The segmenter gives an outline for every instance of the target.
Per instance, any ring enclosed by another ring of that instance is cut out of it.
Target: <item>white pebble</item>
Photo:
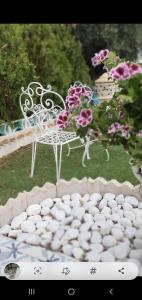
[[[45,228],[40,228],[36,230],[35,233],[36,234],[40,236],[44,234],[45,232],[46,234],[46,232]]]
[[[6,224],[7,225],[2,226],[0,229],[0,234],[5,235],[6,235],[10,232],[11,228],[11,226]]]
[[[24,221],[20,218],[18,217],[20,216],[17,216],[12,220],[11,225],[11,229],[20,229],[21,227],[21,223]]]
[[[85,210],[89,210],[89,208],[94,206],[98,203],[97,202],[94,198],[94,200],[91,200],[84,204],[84,206],[83,206]]]
[[[30,234],[26,237],[25,242],[30,244],[33,245],[40,245],[41,241],[41,239],[38,235],[32,234]]]
[[[89,198],[91,201],[90,196],[90,195],[86,193],[82,198],[84,201],[85,199],[85,202],[89,201]]]
[[[119,204],[123,204],[125,200],[124,195],[122,194],[118,195],[117,195],[115,199],[118,205]]]
[[[90,248],[90,246],[88,242],[86,241],[80,241],[80,246],[83,250],[88,251]]]
[[[47,222],[48,221],[40,221],[36,223],[36,225],[37,229],[46,228]]]
[[[92,234],[91,238],[91,242],[95,244],[101,243],[102,239],[101,234],[100,233],[96,231],[97,232],[93,231]]]
[[[134,226],[138,228],[138,227],[142,227],[142,219],[138,217],[138,218],[133,221]]]
[[[141,249],[142,251],[142,240],[137,238],[135,239],[134,240],[134,247],[137,249]]]
[[[33,222],[28,220],[23,222],[22,221],[21,228],[23,232],[32,233],[36,230],[36,228]]]
[[[99,204],[99,209],[101,210],[105,207],[107,206],[108,199],[105,199],[105,198],[101,200]]]
[[[67,216],[71,214],[71,210],[70,206],[67,205],[67,204],[59,202],[57,202],[56,205],[60,210],[64,211]]]
[[[64,233],[64,229],[60,228],[62,229],[58,229],[55,234],[54,237],[54,238],[59,239],[61,239],[63,237]]]
[[[80,242],[77,240],[71,240],[70,243],[74,248],[79,247],[80,247]]]
[[[119,214],[120,217],[123,217],[123,210],[118,207],[113,207],[112,210],[112,214],[116,214],[115,213]]]
[[[63,221],[62,220],[60,224],[62,225],[66,225],[71,223],[73,219],[73,216],[68,216],[70,217],[66,217]]]
[[[102,198],[101,194],[97,193],[92,193],[90,196],[90,200],[96,200],[97,202],[101,200]]]
[[[32,204],[34,205],[30,205],[27,209],[26,211],[29,216],[33,215],[37,215],[40,214],[41,209],[41,205],[37,204]]]
[[[102,235],[106,235],[110,233],[111,228],[111,224],[110,224],[109,220],[106,222],[102,223],[101,227],[100,232]]]
[[[101,261],[104,262],[111,262],[115,261],[115,259],[113,255],[113,254],[108,251],[105,251],[101,253]]]
[[[52,238],[52,232],[46,232],[42,235],[42,239],[50,240],[51,242]]]
[[[109,200],[108,201],[108,206],[111,208],[115,207],[116,205],[117,207],[117,202],[115,200],[111,199]]]
[[[83,220],[86,222],[90,221],[91,223],[93,220],[92,214],[86,213],[85,213],[83,217]]]
[[[50,211],[50,212],[53,216],[54,218],[60,221],[64,219],[65,217],[65,212],[58,209],[56,209],[58,208],[54,206]]]
[[[127,227],[131,227],[131,223],[130,219],[126,218],[123,217],[122,219],[121,217],[119,221],[122,226],[126,228]]]
[[[68,244],[66,246],[65,244],[62,248],[63,253],[69,256],[71,256],[72,252],[72,245]]]
[[[92,222],[89,221],[84,223],[80,226],[80,232],[88,231],[91,227],[92,226]]]
[[[28,220],[33,222],[35,225],[38,221],[39,222],[42,220],[40,215],[33,215],[35,216],[30,216],[28,219]]]
[[[71,198],[69,194],[64,195],[62,197],[63,201],[70,201]]]
[[[99,213],[99,209],[97,207],[91,206],[88,210],[89,214],[92,214],[93,217],[96,213]]]
[[[101,212],[106,218],[109,218],[110,216],[111,211],[110,207],[106,207],[108,206],[104,207],[103,208]]]
[[[75,247],[77,248],[73,248],[72,251],[73,256],[77,259],[80,260],[83,258],[84,252],[81,248],[77,247],[79,248]]]
[[[80,220],[76,219],[75,218],[72,222],[71,227],[76,228],[78,228],[82,225],[81,224]]]
[[[115,239],[117,240],[121,240],[123,237],[123,233],[121,229],[117,228],[112,228],[111,232]]]
[[[140,261],[142,261],[142,250],[140,249],[132,250],[134,249],[132,249],[129,254],[129,256],[130,258],[134,258]]]
[[[59,226],[59,222],[55,220],[53,221],[52,221],[46,224],[46,229],[51,232],[56,232],[58,230]]]
[[[51,244],[51,249],[54,250],[58,250],[60,248],[61,244],[60,240],[56,239],[54,239]]]
[[[101,253],[102,252],[104,248],[103,248],[102,244],[98,243],[99,244],[90,244],[90,248],[93,252],[94,251],[98,253]]]
[[[64,236],[66,239],[67,240],[69,240],[74,239],[78,237],[78,230],[74,228],[69,228],[66,232]]]
[[[125,234],[127,238],[131,239],[135,236],[136,230],[136,228],[132,227],[127,227],[125,230]]]
[[[142,227],[138,229],[135,233],[135,237],[137,238],[141,238],[142,240]]]
[[[48,198],[44,200],[40,203],[42,207],[45,207],[46,206],[50,208],[53,206],[53,200],[50,198]]]
[[[133,210],[133,208],[131,204],[129,203],[124,202],[122,206],[124,211],[129,211]]]
[[[86,210],[82,207],[77,208],[79,207],[75,208],[72,210],[72,215],[76,218],[80,220],[83,218],[85,211]]]
[[[81,195],[78,193],[73,193],[71,196],[71,200],[73,201],[77,201],[81,199]]]
[[[138,205],[138,201],[135,197],[131,196],[126,196],[125,198],[125,202],[130,204],[134,207],[137,207]]]
[[[107,199],[107,200],[111,200],[115,199],[115,194],[111,193],[105,193],[103,197]]]
[[[79,233],[78,239],[80,240],[78,241],[86,241],[90,239],[91,235],[92,234],[88,231],[84,231],[84,232]]]
[[[104,215],[100,213],[96,214],[95,213],[94,220],[95,221],[101,221],[99,220],[104,221],[106,220],[106,219]]]
[[[113,222],[118,222],[120,219],[120,215],[117,213],[115,213],[110,216],[112,217],[110,217]]]
[[[23,212],[17,216],[23,220],[21,221],[25,221],[27,218],[27,213],[26,212]]]
[[[116,245],[116,240],[113,236],[109,235],[106,236],[105,235],[102,241],[103,245],[108,248],[108,247],[112,247],[112,246]]]
[[[50,211],[50,210],[48,206],[43,206],[45,207],[42,207],[41,211],[41,215],[44,216],[48,215]]]
[[[100,253],[94,251],[90,251],[86,253],[85,259],[88,261],[91,261],[94,262],[92,261],[99,262],[101,257]]]
[[[120,244],[114,247],[114,252],[115,256],[118,260],[121,259],[126,259],[126,258],[129,253],[130,249],[128,244],[126,243],[120,243]]]

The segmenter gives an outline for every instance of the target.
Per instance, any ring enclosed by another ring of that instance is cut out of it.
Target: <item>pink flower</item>
[[[98,53],[97,52],[94,56],[94,57],[91,58],[92,65],[95,67],[100,64],[100,57]]]
[[[131,75],[137,74],[138,73],[142,73],[142,69],[138,64],[134,63],[130,63],[129,66],[129,68]]]
[[[125,80],[129,78],[130,78],[131,74],[130,73],[129,67],[128,67],[127,63],[121,63],[116,67],[111,69],[110,74],[110,76],[114,79],[121,80]]]
[[[100,60],[103,61],[107,58],[108,58],[109,52],[109,50],[107,49],[103,49],[105,50],[102,50],[99,52]]]
[[[81,101],[80,97],[75,94],[72,96],[70,96],[70,95],[66,97],[66,101],[68,105],[69,109],[72,109],[76,107],[79,107],[81,103]]]
[[[129,132],[131,128],[129,125],[123,125],[121,129],[122,134],[122,138],[123,136],[125,139],[129,139],[130,137],[130,133]]]
[[[94,67],[98,65],[107,58],[108,58],[109,52],[109,50],[107,49],[103,49],[105,50],[100,50],[100,52],[99,53],[95,53],[94,56],[93,58],[92,56],[91,62],[92,60],[92,64]]]
[[[137,136],[142,138],[142,130],[140,130],[138,134],[137,135]]]
[[[108,128],[108,132],[109,134],[113,134],[117,132],[121,129],[121,125],[117,122],[115,123],[114,123]]]
[[[69,123],[68,122],[68,117],[69,113],[66,111],[62,111],[58,116],[56,123],[59,128],[66,128],[67,127]]]
[[[91,123],[93,119],[92,111],[89,109],[82,109],[80,113],[81,114],[77,116],[76,119],[77,126],[85,127]]]

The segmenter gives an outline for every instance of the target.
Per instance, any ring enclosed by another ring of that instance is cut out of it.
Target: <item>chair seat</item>
[[[47,132],[43,135],[37,138],[36,141],[43,144],[59,145],[63,144],[62,145],[75,140],[80,138],[78,137],[80,136],[77,136],[75,132],[71,132],[63,131],[55,130],[57,131],[49,131]]]

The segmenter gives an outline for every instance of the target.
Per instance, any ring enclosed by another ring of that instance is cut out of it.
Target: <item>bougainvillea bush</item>
[[[113,79],[119,87],[119,92],[116,92],[111,100],[105,100],[98,105],[94,105],[93,97],[94,93],[91,88],[81,83],[77,82],[69,88],[66,100],[66,111],[61,112],[57,120],[57,124],[59,128],[66,128],[70,127],[74,128],[79,136],[85,138],[91,131],[95,137],[100,140],[104,147],[109,147],[109,145],[118,144],[122,144],[127,151],[131,154],[134,159],[134,162],[141,164],[142,160],[142,125],[135,120],[135,115],[133,115],[133,107],[135,107],[135,102],[137,98],[135,94],[135,87],[137,87],[137,96],[142,95],[142,68],[139,64],[122,59],[114,52],[105,49],[100,51],[99,53],[95,53],[92,59],[92,65],[95,67],[100,64],[104,64],[104,72],[108,73],[109,77]],[[134,95],[136,99],[133,99]]]

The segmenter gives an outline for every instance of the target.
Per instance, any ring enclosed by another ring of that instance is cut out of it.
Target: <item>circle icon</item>
[[[12,280],[13,279],[17,279],[19,277],[20,273],[20,268],[18,264],[14,263],[8,263],[4,268],[4,276],[8,279]]]
[[[73,288],[69,288],[68,291],[68,295],[74,295],[75,293],[75,289]]]

